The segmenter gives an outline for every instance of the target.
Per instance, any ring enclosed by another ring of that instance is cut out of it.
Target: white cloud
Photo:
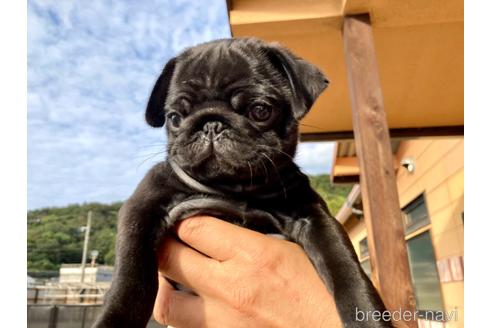
[[[334,143],[330,142],[306,142],[299,145],[296,157],[296,162],[301,168],[305,173],[312,174],[330,174],[332,165],[332,160],[334,147]]]
[[[100,0],[88,2],[81,0],[28,0],[28,209],[92,201],[108,202],[126,199],[151,165],[164,158],[165,141],[163,131],[151,129],[144,123],[144,111],[151,88],[166,61],[184,48],[213,39],[230,36],[224,0],[197,1],[189,0],[178,1],[168,0],[123,1]],[[328,173],[330,164],[330,146],[321,144],[300,145],[298,161],[307,173]]]
[[[146,126],[143,118],[148,94],[165,62],[184,47],[229,35],[225,2],[221,0],[207,1],[147,1],[133,2],[101,0],[88,3],[84,1],[28,0],[28,209],[88,201],[113,201],[126,199],[152,164],[164,158],[164,134],[162,130],[154,130]],[[155,156],[141,164],[144,159]]]

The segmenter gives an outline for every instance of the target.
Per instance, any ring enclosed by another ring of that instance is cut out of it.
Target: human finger
[[[243,254],[246,253],[253,254],[261,251],[267,237],[259,232],[253,231],[216,218],[208,216],[197,216],[181,221],[176,227],[176,232],[178,237],[185,243],[204,254],[219,261],[225,261],[231,259],[239,253]]]
[[[153,315],[156,321],[163,325],[169,325],[177,327],[202,327],[204,323],[203,305],[203,303],[200,297],[189,293],[175,290],[165,278],[166,277],[159,276],[159,288],[154,306]]]
[[[210,284],[210,279],[214,279],[214,274],[219,270],[218,266],[219,262],[204,255],[173,238],[169,237],[164,241],[159,250],[158,255],[158,269],[161,274],[177,282],[182,284],[198,293],[216,293],[216,284]]]

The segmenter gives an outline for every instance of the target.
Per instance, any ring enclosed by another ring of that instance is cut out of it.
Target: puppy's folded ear
[[[328,85],[329,81],[317,67],[310,63],[296,56],[288,50],[277,44],[269,44],[266,50],[266,55],[274,67],[288,80],[295,99],[294,113],[294,117],[299,121],[307,113],[318,97]]]
[[[146,121],[150,126],[155,127],[162,127],[165,122],[165,116],[164,107],[168,92],[170,84],[174,71],[176,63],[176,58],[172,58],[165,66],[154,87],[151,93],[150,98],[148,102],[146,111],[145,115]]]

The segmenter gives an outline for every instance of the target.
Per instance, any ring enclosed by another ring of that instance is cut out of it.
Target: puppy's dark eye
[[[255,104],[250,108],[249,113],[249,117],[253,120],[259,122],[264,122],[270,119],[270,118],[272,114],[272,108],[268,106],[259,104]]]
[[[172,127],[177,128],[178,128],[181,122],[182,118],[179,114],[174,112],[175,113],[171,113],[168,115],[168,119]]]

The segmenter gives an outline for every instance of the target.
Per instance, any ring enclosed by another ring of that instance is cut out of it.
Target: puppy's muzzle
[[[216,139],[226,128],[225,124],[220,121],[209,121],[204,124],[202,129],[206,137],[210,140]]]
[[[191,131],[193,133],[200,132],[204,134],[208,139],[212,140],[218,136],[223,132],[231,127],[231,122],[232,118],[230,113],[220,108],[209,108],[199,111],[194,117],[190,117]]]

